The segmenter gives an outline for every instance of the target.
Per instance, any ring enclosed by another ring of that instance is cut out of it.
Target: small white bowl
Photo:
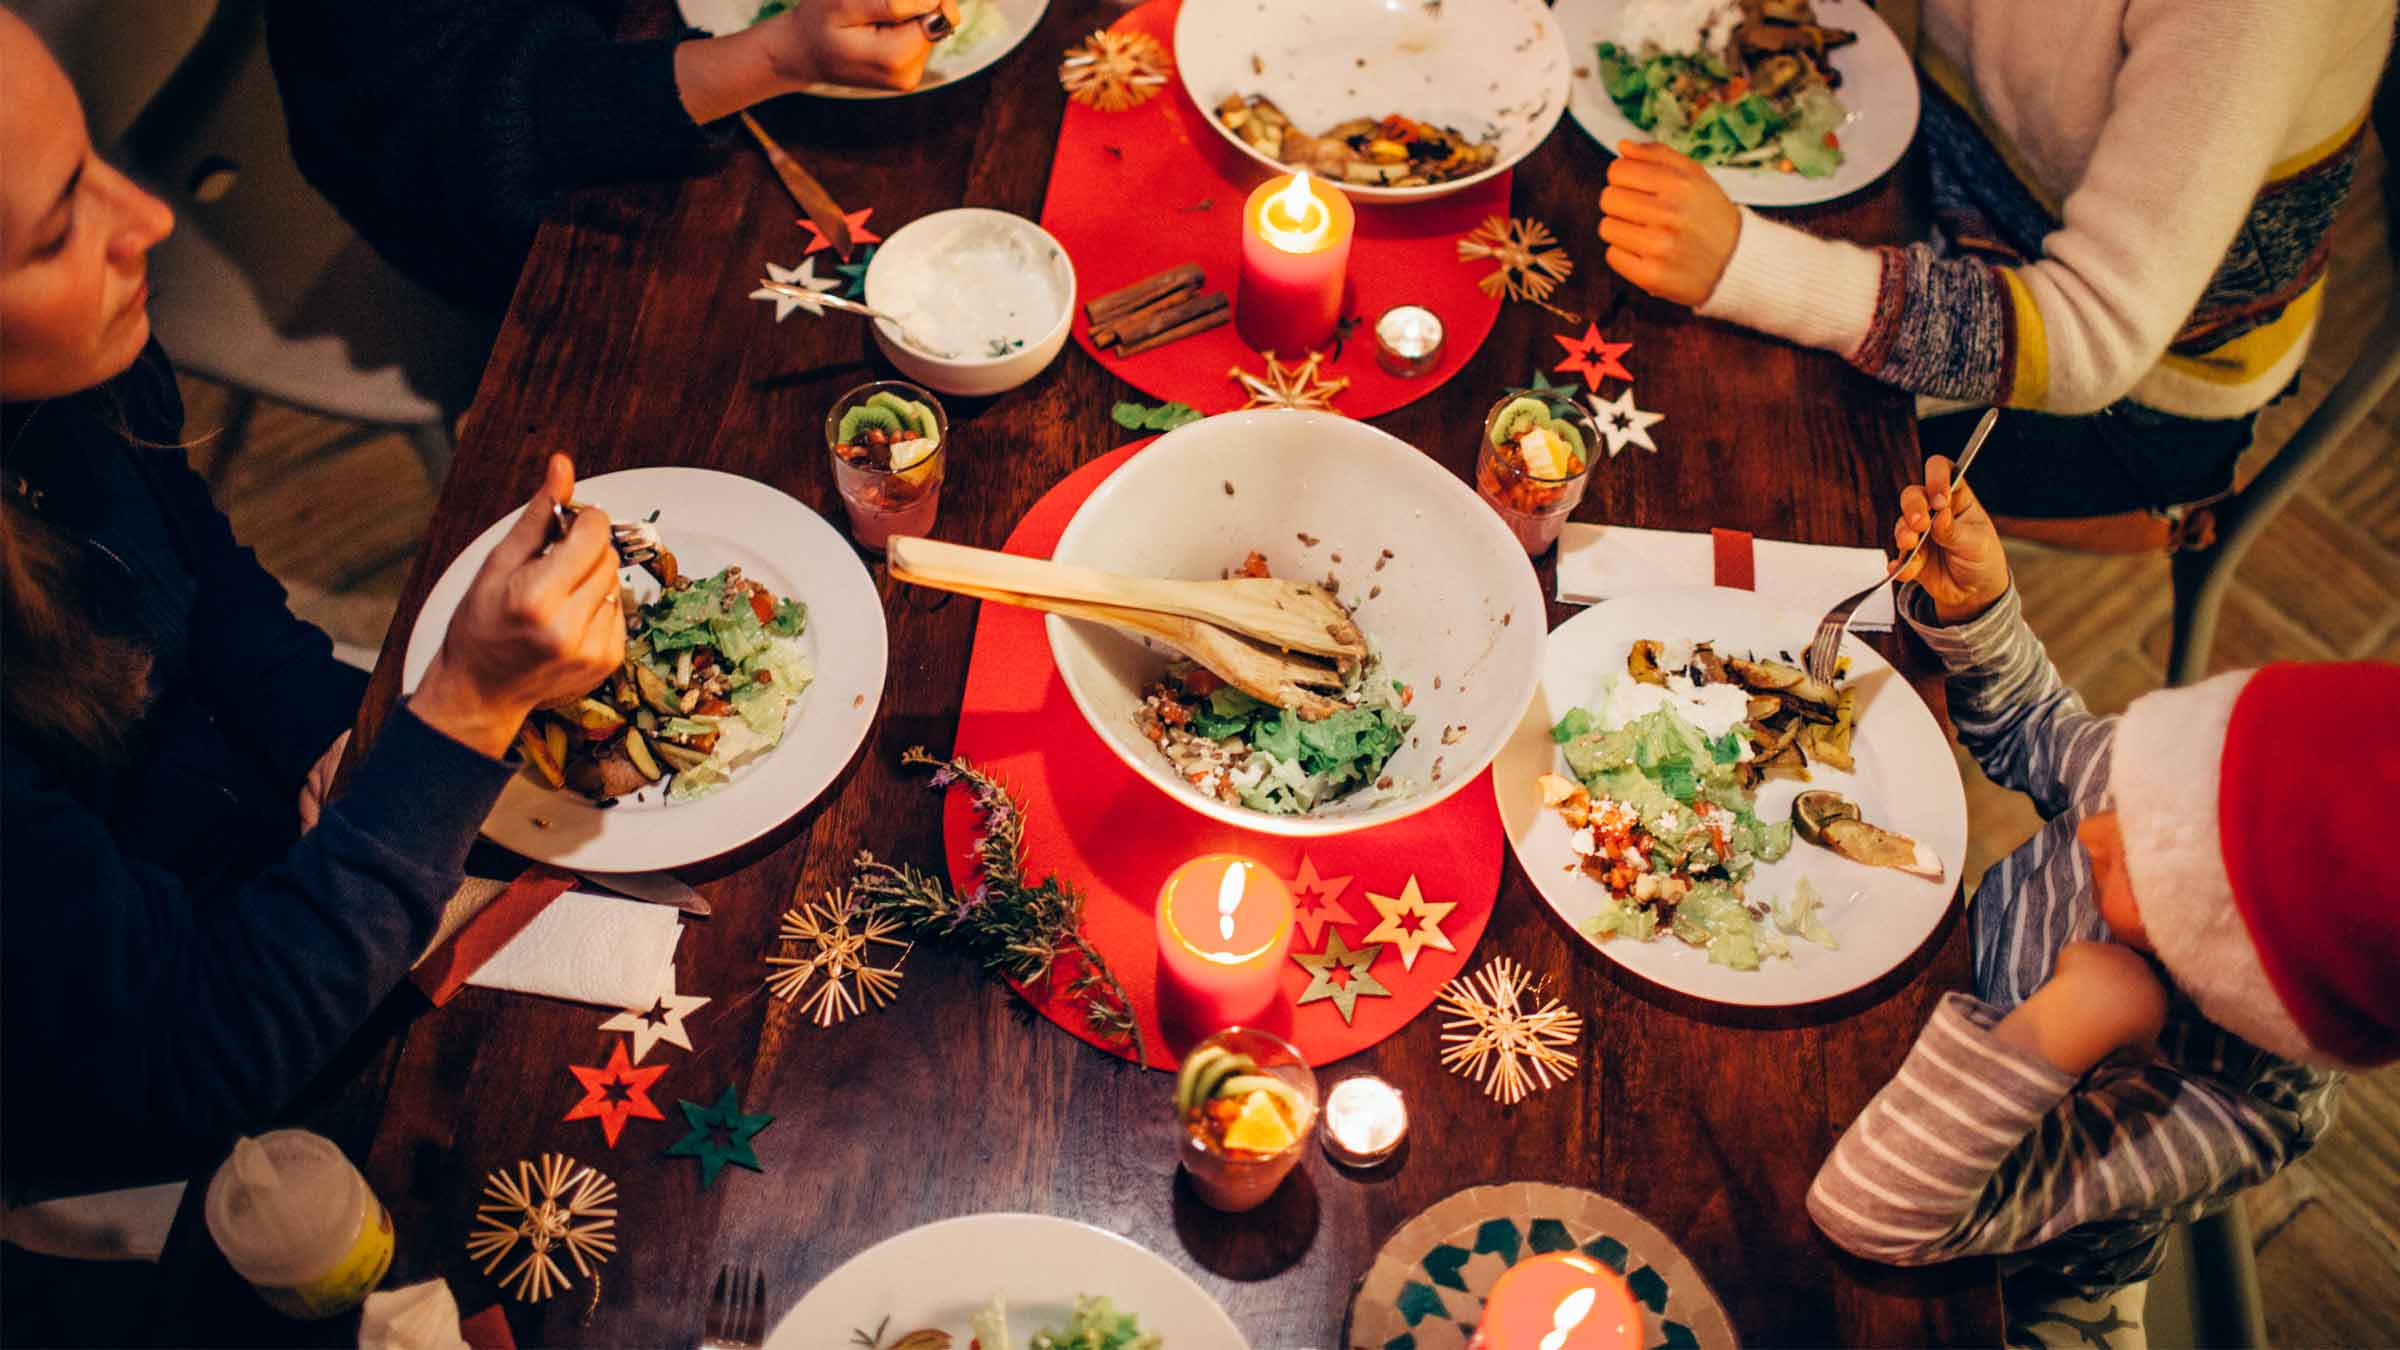
[[[1544,141],[1568,106],[1573,65],[1560,27],[1542,0],[1212,0],[1192,0],[1180,10],[1174,35],[1176,67],[1183,85],[1211,127],[1245,156],[1284,173],[1291,169],[1252,148],[1218,119],[1214,110],[1230,94],[1268,96],[1300,129],[1317,134],[1350,119],[1398,114],[1456,130],[1469,139],[1497,142],[1495,162],[1471,176],[1413,187],[1337,186],[1355,201],[1417,202],[1447,196],[1510,169]]]
[[[1057,560],[1138,576],[1214,579],[1257,549],[1277,576],[1322,581],[1330,575],[1385,658],[1387,673],[1413,688],[1411,735],[1386,768],[1399,783],[1393,795],[1365,791],[1305,815],[1269,815],[1205,795],[1183,779],[1134,724],[1144,689],[1157,680],[1170,657],[1114,630],[1052,616],[1047,621],[1050,646],[1069,693],[1092,727],[1120,759],[1163,792],[1200,813],[1241,828],[1282,836],[1321,837],[1370,828],[1429,808],[1477,777],[1507,743],[1536,690],[1547,628],[1542,591],[1525,552],[1499,517],[1459,478],[1412,446],[1369,425],[1332,414],[1255,410],[1220,415],[1172,431],[1119,467],[1076,512],[1053,554]]]
[[[942,341],[946,332],[955,331],[959,352],[944,357],[906,342],[892,322],[872,321],[879,348],[908,378],[946,395],[993,396],[1028,382],[1054,359],[1066,341],[1075,299],[1075,276],[1063,248],[1047,231],[1024,217],[984,208],[959,208],[930,214],[906,224],[878,245],[865,273],[865,303],[905,319],[931,341]],[[1022,343],[996,355],[983,349],[993,341]]]

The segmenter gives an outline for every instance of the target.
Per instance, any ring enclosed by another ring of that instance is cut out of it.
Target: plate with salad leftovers
[[[837,1346],[874,1350],[1166,1350],[1170,1347],[1247,1350],[1248,1342],[1221,1308],[1191,1277],[1166,1260],[1121,1236],[1065,1219],[1035,1214],[993,1213],[943,1220],[899,1233],[850,1258],[802,1297],[767,1338],[767,1350],[829,1350]]]
[[[716,855],[764,834],[807,805],[833,781],[862,741],[880,700],[887,658],[883,608],[871,580],[840,534],[800,502],[750,479],[706,470],[660,467],[599,475],[579,483],[577,503],[605,510],[613,523],[628,632],[626,662],[591,690],[536,709],[520,732],[514,754],[523,763],[483,826],[486,837],[528,857],[583,871],[640,871],[676,866]],[[428,596],[406,649],[404,688],[421,679],[478,567],[515,517],[489,527],[452,562]]]
[[[1869,646],[1845,636],[1836,678],[1819,683],[1798,666],[1817,616],[1781,609],[1749,592],[1697,587],[1643,592],[1598,603],[1552,632],[1534,705],[1494,765],[1499,810],[1520,862],[1549,906],[1605,955],[1655,983],[1712,1001],[1750,1005],[1792,1005],[1832,997],[1870,982],[1909,957],[1939,925],[1958,890],[1967,830],[1963,786],[1948,740],[1917,693]]]
[[[1836,199],[1873,183],[1898,161],[1916,132],[1919,94],[1912,62],[1888,26],[1864,0],[1558,0],[1555,11],[1573,53],[1576,73],[1569,108],[1578,123],[1607,149],[1626,139],[1661,141],[1705,164],[1734,201],[1761,206],[1789,206]]]
[[[1411,201],[1441,197],[1506,170],[1543,142],[1567,107],[1570,60],[1557,23],[1540,0],[1475,0],[1398,4],[1377,0],[1194,0],[1179,11],[1174,36],[1176,67],[1186,92],[1218,133],[1246,156],[1279,170],[1305,169],[1361,201]]]
[[[1001,60],[1024,40],[1045,14],[1050,0],[959,0],[960,21],[954,33],[936,46],[919,85],[914,90],[902,91],[822,83],[803,86],[802,93],[824,98],[870,100],[902,97],[970,77]],[[718,36],[737,32],[795,6],[793,0],[677,0],[682,19],[690,26]]]

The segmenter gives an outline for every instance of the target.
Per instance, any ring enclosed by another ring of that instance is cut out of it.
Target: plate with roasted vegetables
[[[1700,587],[1627,595],[1595,605],[1551,633],[1536,701],[1495,764],[1495,790],[1513,849],[1547,904],[1600,952],[1653,982],[1711,1001],[1751,1005],[1805,1004],[1856,989],[1900,964],[1933,933],[1958,891],[1967,830],[1963,786],[1947,737],[1917,694],[1871,647],[1846,635],[1834,679],[1812,680],[1795,659],[1814,632],[1815,616],[1781,609],[1749,592]]]
[[[662,468],[603,474],[579,484],[577,506],[603,509],[612,521],[627,629],[626,661],[593,689],[536,709],[519,733],[514,753],[523,765],[484,824],[486,837],[529,857],[584,871],[641,871],[676,866],[724,852],[769,831],[813,800],[839,774],[863,739],[880,699],[887,659],[883,609],[871,580],[839,533],[798,500],[744,477],[698,469]],[[409,642],[403,684],[413,687],[430,661],[473,575],[512,520],[485,530],[448,568],[428,597]]]
[[[1582,127],[1612,153],[1622,139],[1660,141],[1700,161],[1734,201],[1763,206],[1790,206],[1835,199],[1869,185],[1897,163],[1915,134],[1920,99],[1911,60],[1889,27],[1864,0],[1557,0],[1554,12],[1575,57],[1575,79],[1568,109]]]

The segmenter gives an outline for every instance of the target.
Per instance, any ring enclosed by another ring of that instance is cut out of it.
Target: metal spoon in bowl
[[[757,284],[762,289],[797,300],[890,323],[910,345],[930,355],[943,359],[957,359],[956,353],[925,340],[922,335],[911,330],[898,317],[860,302],[813,290],[761,278]]]

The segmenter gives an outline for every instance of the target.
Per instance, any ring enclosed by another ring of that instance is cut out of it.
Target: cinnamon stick
[[[1120,314],[1093,326],[1090,331],[1090,336],[1095,345],[1105,347],[1120,340],[1122,334],[1163,314],[1193,297],[1197,288],[1185,288],[1170,292],[1138,308]]]
[[[1187,263],[1166,269],[1129,285],[1090,300],[1085,306],[1088,323],[1096,327],[1173,292],[1198,287],[1204,280],[1202,269],[1196,264]]]
[[[1189,296],[1171,305],[1148,314],[1137,322],[1128,319],[1114,329],[1115,342],[1121,347],[1131,345],[1209,314],[1227,308],[1227,296],[1222,291],[1208,291]]]
[[[1137,341],[1120,345],[1115,353],[1121,357],[1135,355],[1227,323],[1231,316],[1228,308],[1219,307],[1198,318]]]

